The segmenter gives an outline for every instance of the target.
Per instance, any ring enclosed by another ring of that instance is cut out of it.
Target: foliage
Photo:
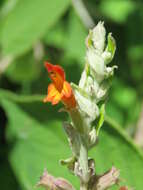
[[[79,15],[72,5],[72,1],[68,0],[57,0],[53,1],[47,0],[39,1],[41,0],[2,0],[0,3],[0,91],[0,146],[0,166],[1,170],[0,175],[0,179],[1,189],[10,189],[33,190],[44,168],[56,176],[62,176],[66,178],[79,188],[79,183],[76,178],[69,174],[66,168],[61,167],[58,163],[59,157],[67,158],[70,154],[64,133],[61,127],[61,121],[68,119],[65,113],[57,113],[60,106],[52,108],[47,104],[43,104],[42,100],[46,92],[49,81],[46,73],[43,67],[43,60],[49,60],[55,64],[60,64],[65,68],[68,81],[72,81],[78,83],[81,71],[83,69],[85,50],[85,44],[84,40],[88,33],[88,29],[84,26]],[[122,184],[126,184],[138,190],[142,189],[143,184],[142,180],[143,172],[143,155],[142,150],[135,145],[132,138],[136,130],[136,126],[139,116],[143,93],[143,89],[142,85],[143,77],[142,68],[143,34],[143,1],[123,0],[116,1],[112,0],[106,1],[91,0],[87,1],[83,1],[94,21],[104,20],[106,28],[114,34],[117,44],[117,48],[115,56],[112,62],[120,68],[116,71],[116,75],[109,93],[106,109],[105,123],[99,135],[99,143],[96,148],[93,148],[90,153],[96,160],[96,169],[99,174],[110,168],[113,164],[120,169]],[[8,57],[12,58],[7,67],[3,71],[3,60]],[[42,53],[37,58],[37,49]],[[117,186],[112,189],[118,189]]]

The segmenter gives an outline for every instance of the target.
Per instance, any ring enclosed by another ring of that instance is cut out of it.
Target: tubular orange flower
[[[48,89],[48,93],[46,97],[44,98],[44,102],[51,102],[53,106],[54,105],[58,103],[60,102],[58,101],[62,101],[64,105],[68,108],[72,108],[76,107],[76,102],[72,89],[70,85],[65,79],[65,73],[63,69],[63,68],[58,65],[53,65],[47,62],[46,61],[45,66],[48,72],[49,76],[52,81],[53,82],[49,84]]]

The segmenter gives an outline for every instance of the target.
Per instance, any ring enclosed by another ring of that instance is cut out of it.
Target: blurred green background
[[[137,190],[143,190],[143,152],[140,146],[143,146],[143,115],[142,111],[143,103],[143,0],[138,0],[52,0],[0,0],[0,190],[33,190],[40,177],[45,167],[51,173],[56,176],[62,176],[68,179],[79,189],[79,181],[68,172],[67,169],[59,165],[58,159],[70,157],[71,153],[62,126],[62,121],[67,119],[66,113],[58,113],[58,109],[63,105],[53,106],[47,104],[43,104],[42,100],[46,93],[49,81],[47,73],[42,63],[47,60],[54,64],[59,64],[63,66],[66,72],[67,81],[78,83],[84,65],[85,51],[85,37],[87,36],[89,27],[93,27],[93,22],[104,21],[107,32],[112,32],[117,44],[117,49],[114,60],[110,63],[118,65],[109,94],[106,107],[107,118],[100,134],[98,146],[91,151],[90,155],[95,158],[96,164],[96,170],[99,174],[109,169],[114,165],[121,170],[121,184],[125,184]],[[120,189],[116,186],[110,189]],[[135,145],[137,141],[139,145]]]

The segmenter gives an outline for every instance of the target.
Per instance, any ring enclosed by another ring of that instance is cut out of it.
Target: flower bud
[[[95,76],[97,81],[98,79],[99,83],[102,79],[103,81],[105,70],[105,66],[103,57],[95,50],[93,48],[92,50],[88,50],[86,56],[87,63],[89,64],[91,68],[94,72],[94,78]]]
[[[105,190],[111,187],[112,185],[117,184],[118,184],[119,180],[120,171],[114,167],[111,168],[111,169],[102,175],[100,176],[95,176],[95,180],[93,177],[92,181],[93,179],[92,183],[94,184],[91,184],[92,188],[92,190],[97,190],[95,189],[101,190]]]
[[[43,175],[41,176],[40,180],[37,185],[37,186],[41,186],[45,188],[47,190],[51,189],[52,190],[75,190],[73,186],[72,186],[70,182],[69,182],[63,178],[56,178],[48,173],[47,171],[44,171]]]
[[[90,30],[89,34],[87,38],[87,44],[86,44],[88,48],[93,47],[100,52],[103,52],[104,48],[105,38],[106,32],[104,27],[104,23],[103,22],[99,22],[93,30]]]
[[[57,190],[75,190],[73,186],[70,184],[72,183],[70,183],[66,180],[63,178],[57,178],[54,183],[55,183],[55,184],[57,188]]]
[[[97,116],[99,115],[99,111],[98,107],[94,101],[89,97],[87,96],[83,96],[85,95],[81,93],[83,92],[79,92],[81,91],[77,89],[74,90],[75,93],[75,97],[77,101],[81,111],[85,114],[85,117],[88,117],[88,121],[90,122],[94,121]]]
[[[107,64],[112,60],[115,53],[116,47],[116,43],[110,32],[108,35],[107,45],[105,47],[105,41],[106,33],[103,22],[99,22],[95,27],[94,29],[89,31],[89,34],[86,41],[87,50],[86,55],[86,64],[79,83],[79,87],[75,85],[71,85],[74,91],[75,97],[78,104],[80,110],[83,114],[86,119],[87,123],[87,125],[91,128],[93,127],[91,126],[93,121],[98,118],[99,114],[99,109],[98,103],[102,100],[104,100],[107,94],[107,92],[110,86],[110,79],[113,74],[114,74],[114,69],[118,67],[117,66],[107,67]]]
[[[58,190],[56,188],[56,185],[54,183],[55,179],[56,178],[51,175],[45,170],[43,174],[40,178],[40,180],[37,185],[37,186],[41,186],[45,188],[46,190],[50,189],[54,190]]]
[[[108,40],[106,48],[102,55],[103,59],[104,57],[105,64],[107,64],[112,61],[113,58],[116,50],[116,43],[114,38],[113,38],[111,33],[109,33],[108,36]]]

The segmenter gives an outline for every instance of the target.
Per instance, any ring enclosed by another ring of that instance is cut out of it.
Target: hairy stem
[[[88,190],[88,185],[84,183],[82,185],[81,183],[80,190]]]
[[[81,175],[82,178],[81,183],[86,184],[88,183],[89,179],[88,164],[88,151],[86,146],[85,146],[83,141],[81,141],[80,153],[79,158],[79,163],[82,170],[82,177]]]

